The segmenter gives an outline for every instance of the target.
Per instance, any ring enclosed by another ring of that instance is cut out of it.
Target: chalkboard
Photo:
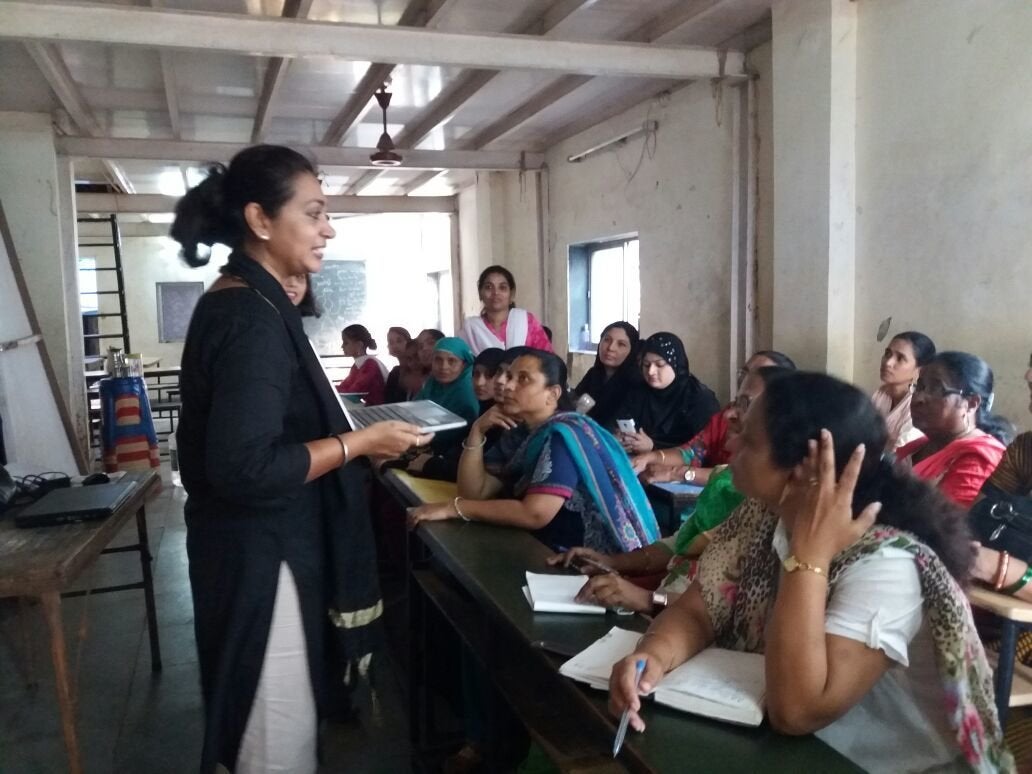
[[[204,291],[204,282],[156,282],[159,342],[184,342],[195,305]]]
[[[325,261],[319,274],[312,276],[313,290],[322,315],[318,318],[305,318],[305,329],[320,354],[337,354],[340,349],[340,331],[347,325],[361,321],[366,312],[366,270],[365,261]]]

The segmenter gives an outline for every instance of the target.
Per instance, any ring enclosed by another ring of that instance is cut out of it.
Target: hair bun
[[[232,233],[225,207],[225,184],[227,169],[223,164],[212,164],[205,179],[188,191],[176,204],[174,220],[169,233],[181,246],[181,255],[190,266],[202,266],[208,262],[210,251],[198,251],[198,245],[211,246],[217,242],[228,243],[232,242]]]

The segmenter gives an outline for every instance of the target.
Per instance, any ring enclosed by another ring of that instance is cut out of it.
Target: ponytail
[[[864,486],[858,486],[854,494],[853,509],[857,514],[872,502],[882,502],[882,508],[877,517],[877,522],[911,533],[936,553],[952,576],[962,585],[968,580],[975,556],[972,545],[967,513],[937,489],[894,465],[888,456],[884,456],[879,463],[876,472]]]

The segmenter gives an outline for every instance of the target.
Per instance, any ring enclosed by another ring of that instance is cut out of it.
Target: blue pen
[[[629,722],[630,706],[622,714],[613,745],[613,757],[616,758],[623,744],[627,731]],[[646,659],[640,659],[636,662],[635,669],[635,685],[637,690],[646,665]]]

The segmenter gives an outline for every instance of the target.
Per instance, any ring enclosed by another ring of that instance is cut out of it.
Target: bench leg
[[[999,655],[995,677],[995,695],[999,721],[1002,729],[1005,725],[1008,714],[1013,675],[1017,635],[1017,626],[1015,622],[1001,618],[1001,634]]]
[[[152,672],[159,672],[162,668],[156,613],[151,566],[152,557],[150,553],[147,530],[145,508],[141,505],[136,514],[140,558],[143,581],[150,647],[152,666]]]
[[[50,634],[51,652],[55,676],[55,684],[70,774],[82,774],[81,764],[75,722],[75,701],[68,672],[65,641],[61,611],[61,598],[59,593],[52,592],[41,595],[41,600]]]

